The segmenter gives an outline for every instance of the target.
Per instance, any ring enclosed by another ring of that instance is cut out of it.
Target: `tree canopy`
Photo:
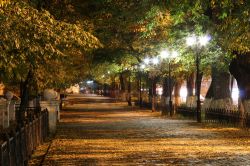
[[[1,31],[0,40],[1,41],[0,46],[1,52],[0,56],[1,60],[0,65],[1,71],[1,78],[7,80],[11,79],[16,81],[25,79],[29,70],[32,70],[39,87],[43,87],[50,86],[54,83],[61,83],[67,81],[65,80],[72,81],[76,78],[72,78],[73,74],[75,77],[82,73],[75,74],[77,72],[76,68],[82,66],[80,62],[84,63],[87,58],[93,50],[101,46],[101,45],[98,39],[89,33],[85,31],[78,25],[56,20],[54,18],[48,11],[44,10],[39,11],[26,2],[14,1],[9,4],[3,6],[0,11],[0,27]],[[74,74],[69,73],[70,69],[75,68]]]

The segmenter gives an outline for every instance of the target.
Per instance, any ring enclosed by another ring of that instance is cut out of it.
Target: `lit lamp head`
[[[196,36],[194,35],[192,35],[186,38],[186,43],[188,46],[192,46],[196,44]]]
[[[208,35],[202,35],[204,36],[200,36],[198,39],[200,45],[203,46],[204,46],[210,41],[211,37]]]
[[[169,52],[166,50],[165,50],[160,53],[160,57],[163,59],[165,59],[169,57]]]
[[[145,58],[144,61],[144,62],[147,66],[150,62],[150,59],[149,58]]]
[[[146,67],[145,64],[141,64],[140,66],[140,70],[141,68],[142,70]]]
[[[152,63],[155,65],[157,65],[159,63],[159,59],[156,57],[152,59]]]
[[[198,44],[201,46],[205,46],[210,40],[212,38],[208,35],[206,35],[198,36],[198,37],[194,35],[192,35],[186,38],[186,43],[188,46],[192,46]]]
[[[179,53],[176,51],[172,51],[171,54],[171,58],[175,58],[178,57]]]

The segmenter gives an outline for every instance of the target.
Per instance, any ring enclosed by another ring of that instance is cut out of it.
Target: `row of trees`
[[[192,77],[195,71],[195,56],[193,51],[187,48],[185,44],[185,38],[192,34],[210,34],[213,40],[207,48],[201,52],[201,61],[202,75],[212,75],[212,84],[206,97],[215,100],[221,100],[230,101],[230,74],[236,78],[240,94],[240,108],[243,112],[249,109],[249,63],[250,58],[249,53],[249,3],[246,1],[215,1],[211,0],[205,1],[198,0],[194,1],[177,2],[163,1],[148,1],[135,1],[131,2],[119,1],[102,1],[102,5],[106,5],[102,12],[95,13],[95,17],[100,17],[105,15],[105,24],[99,23],[95,23],[106,33],[100,37],[110,37],[105,40],[108,45],[108,49],[99,51],[102,53],[95,55],[96,59],[110,63],[111,66],[117,65],[117,68],[112,67],[108,70],[116,69],[120,79],[126,73],[126,69],[132,66],[136,63],[141,63],[142,59],[148,56],[157,56],[162,49],[166,48],[178,50],[182,56],[175,65],[176,68],[174,75],[177,85],[184,80],[188,79],[189,87],[193,88],[193,82]],[[163,65],[159,70],[161,77],[166,77],[166,70],[168,67]],[[121,62],[119,56],[128,57],[131,62],[125,61]],[[188,89],[188,95],[193,95],[192,90]],[[100,4],[95,4],[97,9]]]
[[[201,68],[203,76],[212,75],[212,84],[206,97],[214,100],[230,98],[229,78],[231,73],[236,79],[239,87],[242,111],[247,110],[250,93],[249,83],[250,79],[249,68],[250,59],[249,52],[249,3],[245,0],[236,1],[230,0],[217,1],[213,0],[173,1],[165,0],[161,1],[149,0],[138,1],[112,0],[88,0],[84,1],[78,0],[28,0],[24,2],[18,1],[1,7],[1,26],[2,40],[10,46],[8,51],[1,44],[1,57],[6,59],[0,67],[4,74],[1,78],[4,82],[25,82],[29,72],[35,78],[37,87],[61,87],[87,77],[93,77],[101,82],[105,79],[104,75],[109,72],[113,74],[109,82],[119,79],[121,91],[125,90],[124,83],[128,82],[130,74],[129,70],[136,64],[140,64],[145,57],[156,56],[165,48],[178,50],[180,57],[173,67],[175,68],[173,75],[177,87],[183,80],[187,80],[189,96],[193,96],[193,87],[195,67],[195,53],[185,45],[185,38],[192,34],[208,34],[212,35],[212,41],[202,53]],[[166,86],[168,78],[167,74],[168,64],[164,63],[157,68],[157,75],[163,78]],[[170,95],[166,88],[165,94]]]

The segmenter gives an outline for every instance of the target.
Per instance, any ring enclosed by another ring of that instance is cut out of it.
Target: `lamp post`
[[[200,52],[199,52],[201,48],[208,44],[209,40],[211,39],[210,36],[206,35],[200,36],[192,35],[186,38],[186,44],[189,46],[193,46],[195,51],[195,55],[196,71],[196,79],[195,84],[196,90],[195,92],[197,100],[196,114],[197,118],[197,122],[201,123],[201,103],[200,99],[201,81],[200,63]]]
[[[177,57],[178,56],[178,52],[176,51],[172,51],[170,52],[166,50],[165,50],[163,51],[162,51],[160,55],[162,59],[168,59],[168,77],[169,77],[168,81],[169,87],[168,85],[169,97],[169,104],[170,116],[173,116],[172,95],[172,87],[171,83],[172,85],[171,76],[171,60]]]

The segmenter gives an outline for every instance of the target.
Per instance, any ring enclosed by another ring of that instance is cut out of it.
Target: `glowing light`
[[[233,88],[232,91],[231,95],[233,102],[233,103],[237,104],[238,102],[239,95],[239,91],[238,88]]]
[[[108,74],[110,74],[110,71],[108,71]]]
[[[180,92],[181,99],[182,98],[186,98],[187,96],[187,89],[185,87],[181,87]]]
[[[142,69],[144,69],[146,66],[143,64],[141,64],[140,67]]]
[[[152,59],[152,63],[155,65],[159,63],[159,59],[155,57],[155,58]]]
[[[201,46],[204,46],[210,41],[211,37],[207,35],[203,35],[205,36],[200,36],[198,39]]]
[[[93,82],[91,79],[90,81],[86,81],[87,84],[92,84]]]
[[[145,64],[148,65],[150,61],[150,59],[149,58],[145,58],[144,61]]]
[[[163,88],[162,87],[158,87],[157,89],[156,87],[156,91],[158,95],[162,95],[163,93]]]
[[[174,58],[178,57],[179,53],[176,51],[172,51],[171,56],[173,58]]]
[[[169,57],[169,52],[166,50],[165,50],[161,52],[160,55],[161,58],[164,59],[168,57]]]
[[[193,35],[186,38],[186,44],[189,46],[195,45],[196,43],[196,37]]]

